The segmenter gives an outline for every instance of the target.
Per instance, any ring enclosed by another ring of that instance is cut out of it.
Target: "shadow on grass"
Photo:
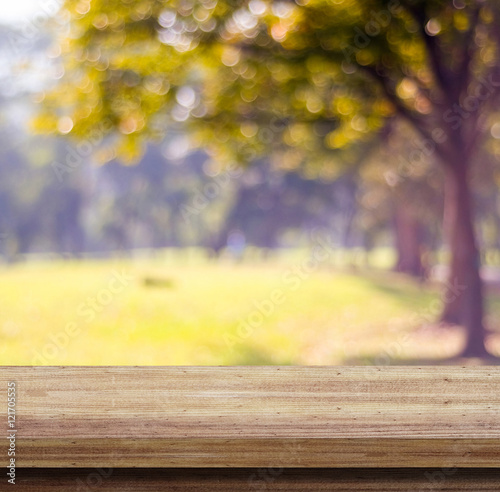
[[[292,365],[296,365],[293,360],[278,357],[260,348],[254,347],[243,346],[238,348],[228,365]]]
[[[366,270],[355,272],[349,272],[366,280],[376,289],[391,296],[399,301],[403,307],[413,307],[418,304],[422,307],[440,297],[445,285],[442,282],[434,280],[426,281],[421,281],[406,274],[389,271]],[[485,296],[487,310],[496,313],[500,313],[500,287],[495,284],[490,283],[486,283]],[[413,293],[415,297],[408,295]]]
[[[446,358],[418,358],[413,359],[397,358],[386,359],[379,356],[368,356],[360,358],[351,358],[345,359],[343,365],[354,366],[374,366],[378,367],[401,366],[460,366],[464,367],[479,366],[495,366],[500,365],[500,357],[496,357],[492,355],[486,358],[468,358],[457,356]]]
[[[412,308],[416,306],[423,307],[430,302],[439,297],[441,291],[440,284],[432,282],[421,282],[414,278],[408,275],[396,272],[368,270],[357,273],[359,277],[369,282],[371,286],[381,292],[389,295],[395,299],[403,306]]]

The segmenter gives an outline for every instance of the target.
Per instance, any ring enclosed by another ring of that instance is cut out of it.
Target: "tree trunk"
[[[465,164],[455,162],[453,166],[447,169],[446,180],[446,208],[445,225],[448,231],[451,260],[449,277],[444,298],[445,306],[443,319],[452,317],[452,321],[465,327],[466,331],[466,344],[462,355],[469,357],[483,357],[488,355],[484,346],[485,332],[483,321],[484,306],[482,280],[480,276],[480,256],[476,241],[473,221],[472,200],[467,177],[467,168]]]
[[[450,252],[452,252],[452,241],[453,221],[456,214],[456,207],[457,207],[455,195],[456,184],[455,183],[456,179],[451,174],[449,169],[445,175],[444,188],[444,206],[443,229],[443,234],[449,246]],[[453,295],[453,293],[449,293],[451,287],[447,286],[446,299],[441,318],[441,323],[456,325],[460,324],[460,319],[461,299],[459,295]],[[451,265],[449,277],[452,278]]]
[[[425,270],[422,261],[422,249],[423,237],[422,225],[418,219],[407,209],[407,205],[398,202],[395,206],[395,215],[394,219],[395,233],[395,240],[398,257],[397,263],[395,267],[396,271],[404,273],[421,278],[425,277]]]

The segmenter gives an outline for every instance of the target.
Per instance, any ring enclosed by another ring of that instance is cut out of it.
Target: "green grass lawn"
[[[462,336],[459,331],[438,329],[431,324],[441,309],[438,288],[422,287],[407,278],[378,270],[359,273],[339,269],[329,264],[305,265],[303,252],[272,260],[252,259],[244,263],[234,263],[227,260],[210,262],[187,252],[181,255],[166,254],[155,259],[133,259],[33,262],[4,267],[0,271],[1,320],[0,325],[0,365],[212,365],[265,364],[339,364],[353,361],[385,364],[408,358],[445,358],[459,352]],[[499,319],[500,305],[497,299],[491,301],[490,320]]]

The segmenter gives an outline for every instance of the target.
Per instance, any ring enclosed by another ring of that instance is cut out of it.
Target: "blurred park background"
[[[459,355],[482,358],[500,356],[500,16],[497,1],[289,1],[155,0],[65,1],[63,9],[57,0],[17,1],[0,15],[0,363],[5,364],[65,365],[328,364],[358,363],[387,364],[452,361]]]

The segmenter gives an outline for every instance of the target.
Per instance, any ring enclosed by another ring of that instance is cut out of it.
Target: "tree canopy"
[[[112,147],[121,158],[137,158],[145,140],[163,136],[169,125],[187,121],[196,131],[198,144],[222,143],[219,147],[248,159],[278,143],[307,152],[309,159],[317,150],[340,150],[369,137],[370,131],[382,128],[385,119],[399,113],[443,154],[456,138],[466,139],[471,150],[479,137],[477,125],[485,107],[492,107],[489,93],[500,84],[497,62],[499,30],[498,9],[489,3],[472,1],[345,1],[317,0],[292,2],[238,1],[95,1],[67,0],[63,12],[69,15],[69,35],[60,42],[65,72],[56,89],[45,96],[46,110],[37,123],[45,129],[87,137],[103,121],[116,131]],[[111,151],[102,158],[116,155]]]

